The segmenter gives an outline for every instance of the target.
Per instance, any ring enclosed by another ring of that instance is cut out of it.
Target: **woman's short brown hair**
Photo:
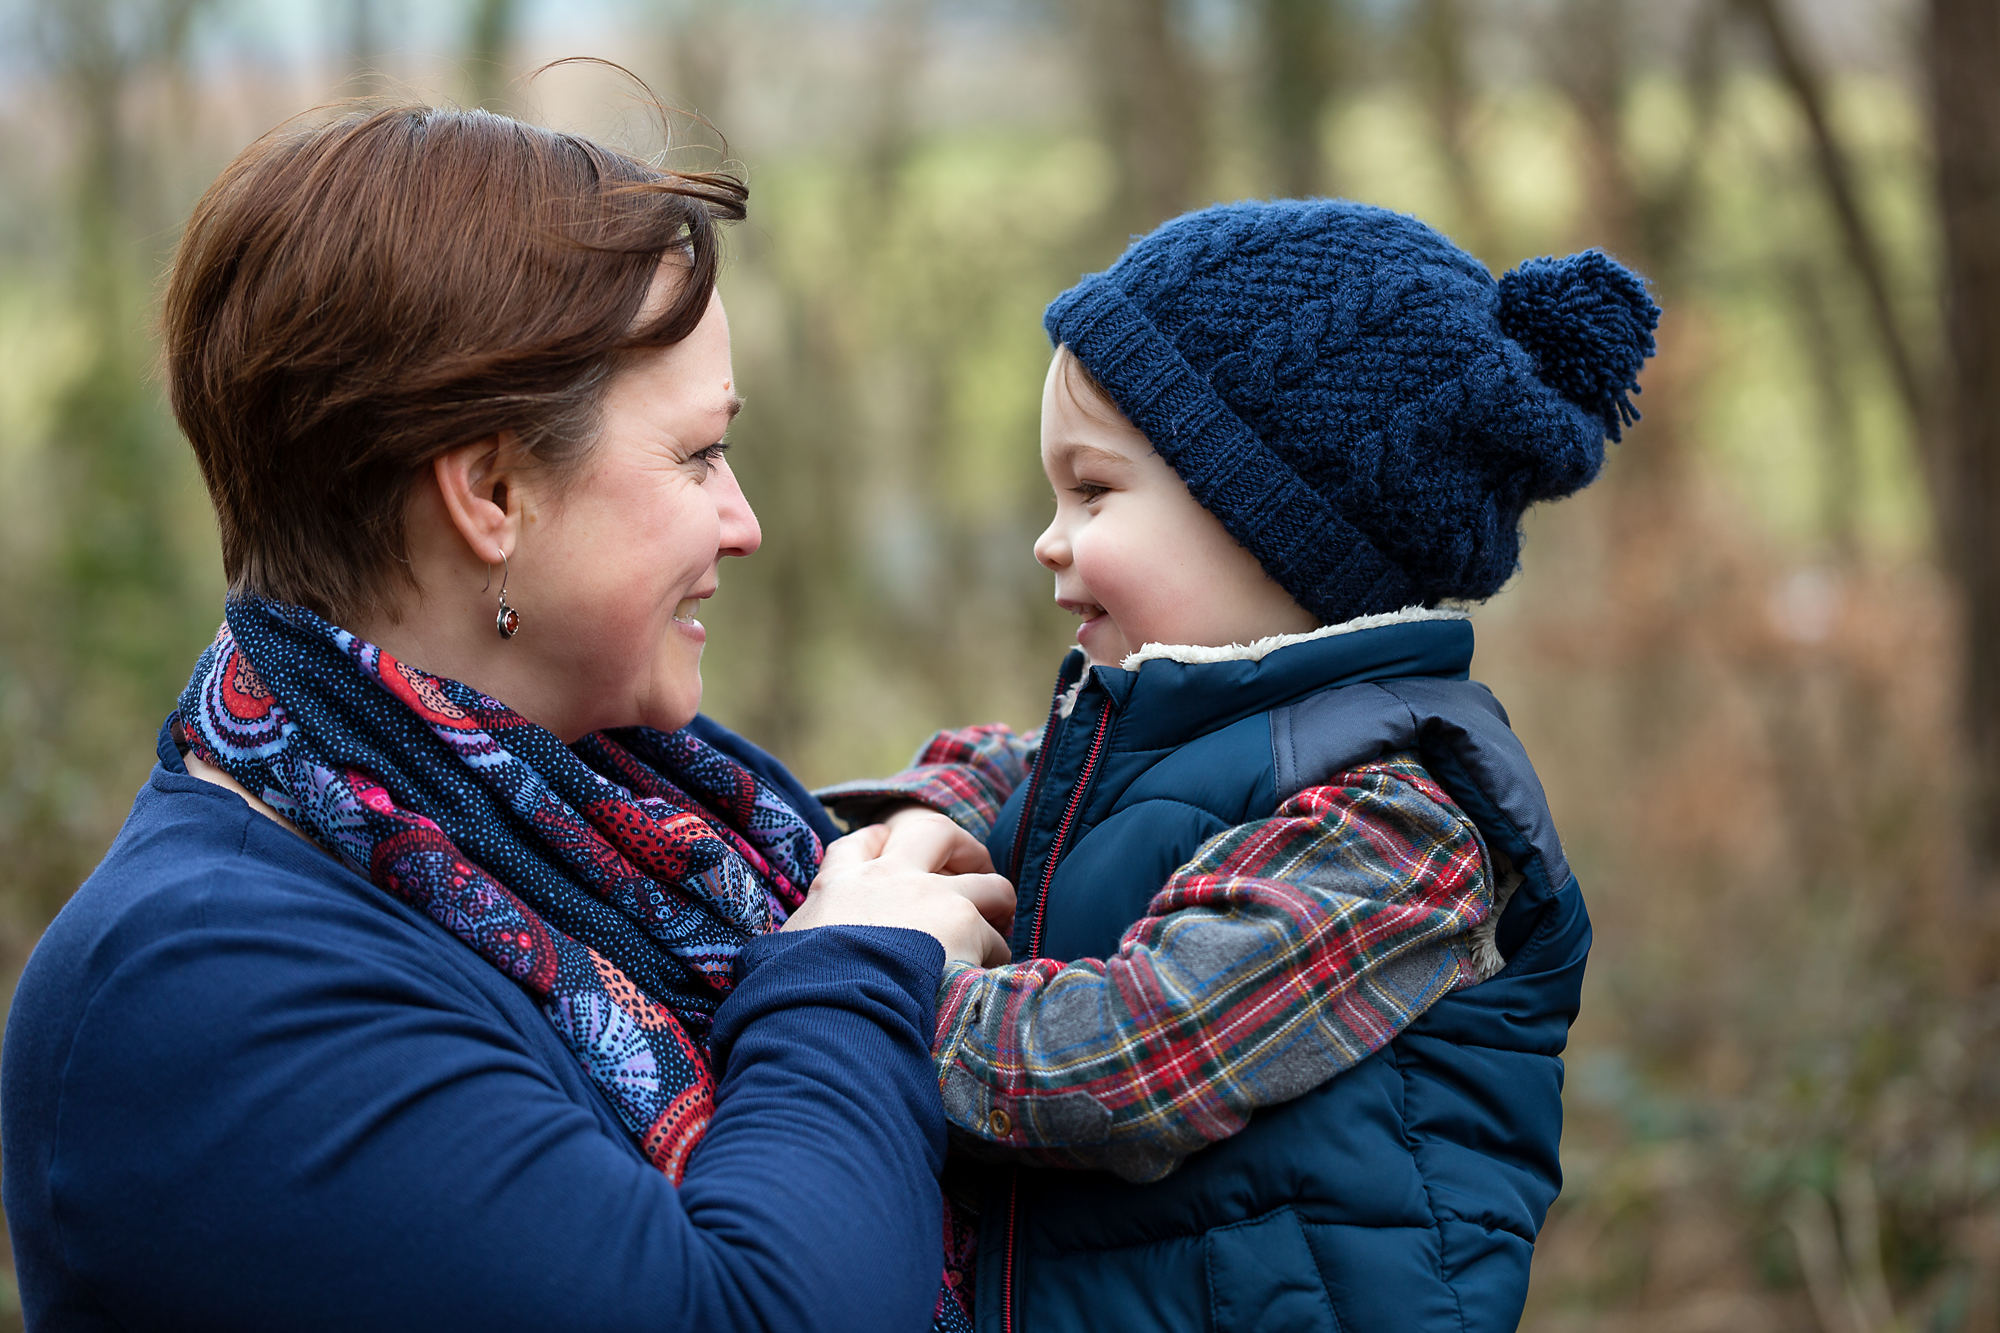
[[[728,174],[671,172],[586,139],[482,112],[403,105],[351,112],[316,127],[279,129],[243,151],[199,201],[179,245],[163,308],[170,405],[198,458],[218,516],[224,564],[232,591],[307,605],[337,621],[384,607],[388,580],[406,575],[403,514],[412,482],[440,452],[511,429],[539,462],[562,471],[588,449],[605,385],[623,352],[678,343],[700,322],[715,281],[719,221],[742,219],[747,188]],[[689,267],[670,307],[643,327],[634,327],[661,260],[678,252]]]

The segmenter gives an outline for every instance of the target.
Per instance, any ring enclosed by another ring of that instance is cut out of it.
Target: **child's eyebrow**
[[[1129,466],[1133,460],[1113,451],[1086,444],[1077,443],[1058,446],[1054,453],[1073,467],[1080,462],[1100,465],[1112,465]]]

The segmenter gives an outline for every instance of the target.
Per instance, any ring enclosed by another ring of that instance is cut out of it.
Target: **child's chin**
[[[1093,623],[1088,623],[1079,630],[1076,643],[1084,650],[1088,666],[1118,667],[1133,649],[1126,644],[1125,637],[1108,616],[1101,616]]]
[[[1087,644],[1081,644],[1086,656],[1086,666],[1091,667],[1102,667],[1119,668],[1130,651],[1115,647],[1110,649],[1095,648]]]

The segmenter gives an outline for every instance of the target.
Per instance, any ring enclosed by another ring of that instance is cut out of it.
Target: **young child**
[[[1533,770],[1489,692],[1467,679],[1474,642],[1462,605],[1493,595],[1516,569],[1523,509],[1589,483],[1631,409],[1659,313],[1638,278],[1598,252],[1530,262],[1501,279],[1419,221],[1346,201],[1313,200],[1215,207],[1169,222],[1052,303],[1044,322],[1057,349],[1044,390],[1041,451],[1058,512],[1035,546],[1063,606],[1083,617],[1045,728],[1022,738],[997,725],[939,734],[904,774],[820,793],[844,817],[867,820],[910,802],[945,814],[981,839],[1020,893],[1008,967],[950,967],[939,995],[937,1062],[958,1158],[947,1188],[961,1222],[976,1216],[978,1279],[967,1312],[988,1333],[1118,1330],[1507,1330],[1519,1321],[1534,1237],[1559,1187],[1560,1053],[1576,1008],[1590,928]]]

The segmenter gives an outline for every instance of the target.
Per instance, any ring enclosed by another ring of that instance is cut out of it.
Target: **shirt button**
[[[987,1124],[990,1134],[996,1138],[1005,1138],[1011,1131],[1011,1119],[1005,1110],[995,1108],[991,1111],[987,1119]]]

